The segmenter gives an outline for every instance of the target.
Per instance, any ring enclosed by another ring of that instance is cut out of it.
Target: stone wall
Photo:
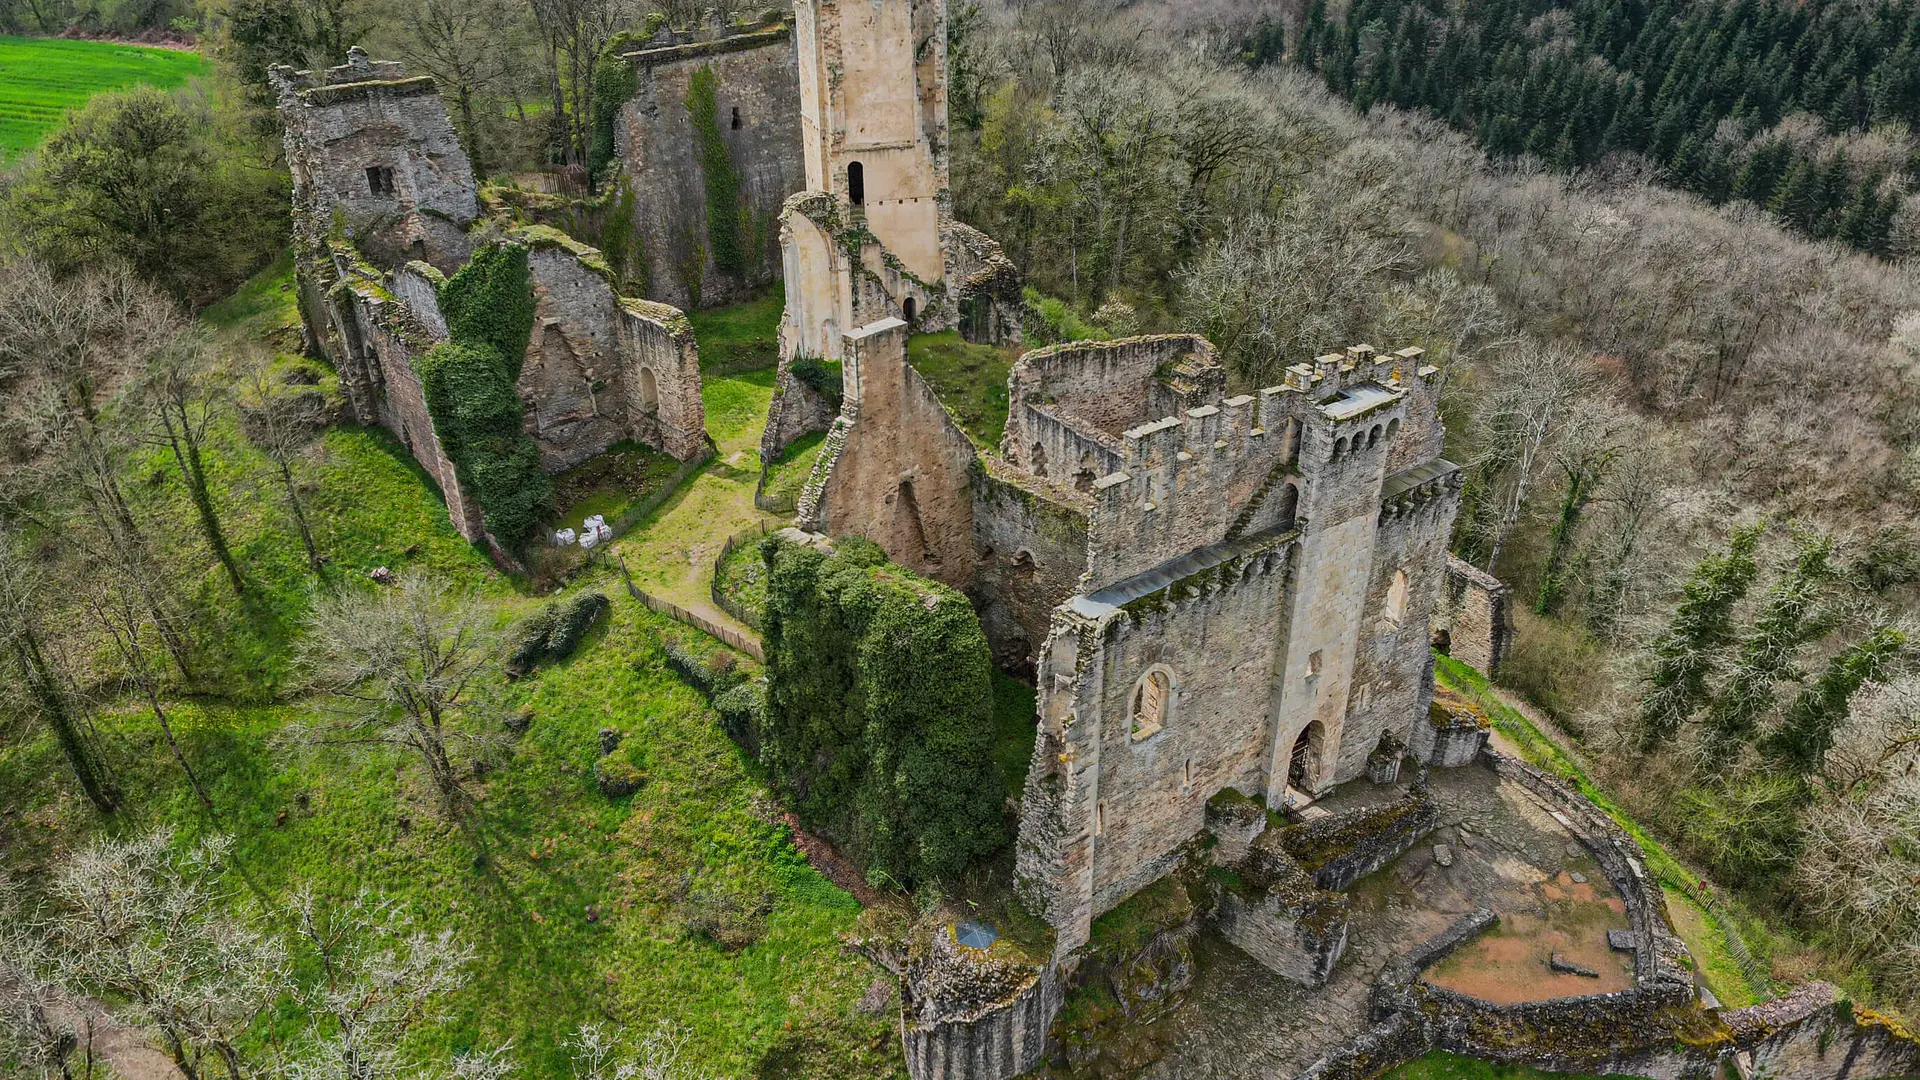
[[[807,435],[828,430],[838,415],[838,406],[802,381],[796,378],[791,371],[792,357],[784,357],[776,370],[775,389],[760,449],[761,460],[766,463],[775,462],[794,442]]]
[[[1013,955],[1005,943],[986,950],[959,945],[950,924],[915,942],[902,972],[902,1032],[909,1073],[917,1080],[1005,1080],[1037,1067],[1045,1054],[1047,1033],[1064,1000],[1058,971],[1051,963],[1033,964]]]
[[[359,249],[381,269],[391,269],[418,257],[449,273],[468,258],[470,249],[464,230],[479,214],[473,171],[431,77],[408,77],[399,62],[371,60],[356,46],[345,65],[316,72],[277,66],[269,70],[284,128],[284,145],[293,182],[296,229],[309,247],[341,225]]]
[[[842,412],[816,463],[815,473],[801,497],[798,520],[805,527],[834,536],[861,535],[878,543],[894,562],[924,576],[963,590],[972,578],[974,563],[972,467],[976,455],[971,443],[947,415],[937,396],[906,360],[907,325],[897,319],[869,325],[846,335]]]
[[[1721,1013],[1738,1046],[1742,1076],[1758,1076],[1773,1080],[1877,1080],[1881,1078],[1920,1076],[1920,1040],[1890,1019],[1860,1008],[1844,998],[1832,984],[1811,981],[1776,1001]]]
[[[1510,587],[1457,557],[1448,555],[1445,586],[1439,616],[1439,627],[1445,632],[1446,652],[1489,676],[1494,675],[1512,642],[1514,630]]]
[[[615,125],[616,152],[637,193],[636,224],[648,270],[647,297],[682,309],[734,303],[769,285],[779,273],[779,219],[784,200],[805,186],[796,59],[791,25],[780,22],[705,41],[682,42],[628,53],[623,58],[635,68],[639,91],[621,110]],[[716,270],[709,238],[706,178],[687,98],[694,72],[710,69],[715,76],[719,134],[739,175],[748,259],[748,275],[737,279]]]
[[[1254,840],[1246,857],[1231,867],[1232,879],[1213,878],[1215,899],[1214,926],[1221,936],[1275,974],[1310,988],[1324,985],[1347,945],[1349,902],[1344,895],[1319,888],[1279,843],[1276,834],[1271,831]]]
[[[979,614],[998,666],[1010,672],[1030,672],[1035,668],[1037,647],[1046,639],[1053,610],[1076,592],[1086,561],[1088,500],[1078,493],[1025,475],[993,457],[981,457],[974,466],[971,487],[976,562],[966,591]]]
[[[1432,832],[1439,822],[1438,806],[1426,796],[1410,795],[1396,802],[1291,826],[1273,833],[1272,840],[1312,875],[1317,889],[1342,892],[1364,877],[1393,861]]]
[[[1014,366],[1009,377],[1009,398],[1015,409],[1009,425],[1009,438],[1022,422],[1020,404],[1049,405],[1078,422],[1116,439],[1126,430],[1147,421],[1178,415],[1183,409],[1208,404],[1225,395],[1225,372],[1218,364],[1211,343],[1196,335],[1163,335],[1107,341],[1069,343],[1027,353]],[[1184,360],[1207,373],[1183,395],[1163,384],[1158,377],[1163,370],[1169,372]],[[1026,468],[1028,463],[1011,447],[1008,458]]]
[[[1408,751],[1417,761],[1432,766],[1450,768],[1471,764],[1478,759],[1489,742],[1491,721],[1477,705],[1450,691],[1436,691],[1424,718],[1415,720],[1408,742]]]

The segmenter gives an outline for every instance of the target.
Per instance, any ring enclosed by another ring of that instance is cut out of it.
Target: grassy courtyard
[[[168,88],[180,86],[208,69],[207,60],[196,52],[87,41],[0,36],[0,161],[34,147],[65,113],[101,91],[140,85]]]

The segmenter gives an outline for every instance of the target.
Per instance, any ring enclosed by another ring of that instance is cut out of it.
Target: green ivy
[[[773,537],[761,549],[770,567],[765,635],[768,687],[760,756],[773,782],[804,823],[844,845],[872,882],[908,885],[931,879],[951,879],[1006,843],[1003,782],[994,757],[990,653],[978,619],[968,601],[956,591],[887,563],[878,546],[856,538],[840,541],[834,554]]]
[[[588,164],[592,176],[597,180],[615,156],[615,126],[620,110],[638,93],[638,76],[633,66],[623,55],[645,45],[663,18],[655,13],[641,32],[624,31],[616,34],[603,48],[593,68],[593,101]]]
[[[511,550],[521,551],[534,526],[550,507],[553,490],[540,462],[538,448],[523,430],[523,407],[515,386],[530,338],[535,313],[525,247],[514,243],[481,247],[470,262],[440,288],[440,304],[451,338],[414,361],[442,448],[454,465],[459,484],[478,499],[489,531]]]
[[[685,103],[689,111],[696,141],[696,151],[705,182],[708,236],[715,268],[735,280],[745,279],[749,268],[746,234],[750,231],[741,196],[742,176],[732,162],[720,131],[717,98],[717,76],[711,67],[702,67],[692,74]]]
[[[794,377],[817,393],[837,409],[842,403],[844,391],[842,364],[837,361],[825,361],[811,357],[800,357],[791,362],[790,371]]]

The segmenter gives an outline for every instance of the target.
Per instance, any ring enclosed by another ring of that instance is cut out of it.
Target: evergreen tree
[[[1833,657],[1824,672],[1798,696],[1787,711],[1780,726],[1759,743],[1763,756],[1779,769],[1800,777],[1819,771],[1835,733],[1848,716],[1851,699],[1865,685],[1882,681],[1907,647],[1907,634],[1899,629],[1885,625]]]
[[[1639,729],[1642,746],[1649,749],[1667,741],[1708,701],[1708,681],[1716,667],[1716,653],[1732,640],[1731,611],[1746,594],[1758,570],[1753,555],[1764,527],[1756,525],[1736,530],[1725,555],[1709,555],[1700,562],[1685,587],[1668,628],[1651,644],[1652,664],[1646,679],[1648,687],[1640,702]]]
[[[1727,681],[1705,716],[1709,747],[1716,757],[1724,759],[1752,735],[1760,719],[1774,707],[1776,684],[1782,680],[1798,678],[1793,659],[1800,648],[1829,629],[1831,621],[1818,611],[1821,590],[1834,576],[1831,539],[1823,535],[1803,539],[1793,562],[1770,591],[1751,631],[1744,637]]]

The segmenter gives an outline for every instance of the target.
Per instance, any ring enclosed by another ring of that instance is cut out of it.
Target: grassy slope
[[[981,447],[997,450],[1004,430],[1008,411],[1007,380],[1011,366],[1018,357],[1018,350],[966,343],[956,330],[940,334],[918,335],[908,341],[909,363],[928,381],[961,428]]]
[[[207,69],[207,62],[198,53],[76,40],[39,39],[0,36],[0,160],[35,146],[69,109],[82,105],[91,95],[106,90],[145,84],[166,88],[179,86]]]
[[[903,1072],[888,1024],[850,1008],[876,974],[868,963],[842,954],[837,935],[852,929],[857,905],[804,864],[782,827],[763,821],[764,789],[698,697],[663,667],[660,639],[693,634],[631,603],[604,570],[586,583],[615,599],[612,617],[569,663],[513,684],[489,685],[507,707],[532,706],[535,723],[489,779],[472,832],[448,832],[431,811],[418,767],[405,754],[310,745],[297,738],[314,711],[294,694],[289,649],[311,583],[258,455],[224,422],[209,458],[217,499],[253,588],[247,601],[234,601],[200,543],[169,463],[142,462],[134,489],[197,585],[196,601],[212,613],[226,658],[211,677],[235,697],[177,702],[171,715],[221,811],[217,823],[205,820],[159,742],[151,714],[131,707],[103,719],[103,732],[133,800],[111,832],[168,825],[184,839],[214,828],[235,836],[246,890],[271,907],[302,882],[333,898],[368,887],[396,896],[428,929],[450,928],[480,953],[470,985],[446,1002],[447,1019],[416,1036],[433,1051],[512,1041],[533,1075],[565,1075],[554,1048],[579,1023],[606,1018],[638,1035],[665,1021],[688,1033],[687,1057],[718,1074],[897,1076]],[[535,607],[453,531],[437,493],[400,448],[378,431],[337,428],[301,468],[317,533],[336,580],[363,579],[371,566],[426,567],[467,584],[505,621]],[[0,746],[0,868],[31,882],[57,856],[107,829],[80,801],[49,739]],[[735,953],[683,929],[686,895],[718,891],[765,907],[765,933]],[[211,314],[233,339],[279,340],[293,320],[290,294],[269,276]],[[598,729],[612,724],[642,743],[648,782],[631,800],[606,800],[591,782]],[[274,1035],[298,1031],[300,1018],[282,1012]]]
[[[767,499],[782,504],[795,504],[806,485],[825,439],[825,432],[817,432],[803,436],[792,443],[769,468],[764,494]]]
[[[1575,1074],[1548,1073],[1520,1066],[1503,1066],[1442,1051],[1435,1051],[1385,1074],[1385,1080],[1594,1080]]]
[[[1470,666],[1443,655],[1436,655],[1436,680],[1442,685],[1467,695],[1487,710],[1498,732],[1516,745],[1523,757],[1533,765],[1572,781],[1581,793],[1616,820],[1631,835],[1644,852],[1649,870],[1674,894],[1699,880],[1592,782],[1571,757],[1523,715],[1500,700],[1484,676]],[[1728,951],[1726,932],[1694,905],[1692,920],[1681,914],[1674,916],[1675,927],[1702,968],[1705,981],[1722,1003],[1732,1007],[1748,1005],[1768,997],[1745,977]]]
[[[688,313],[700,348],[702,370],[710,372],[743,371],[776,367],[779,359],[779,328],[784,309],[784,289],[776,286],[760,298],[732,306]]]

